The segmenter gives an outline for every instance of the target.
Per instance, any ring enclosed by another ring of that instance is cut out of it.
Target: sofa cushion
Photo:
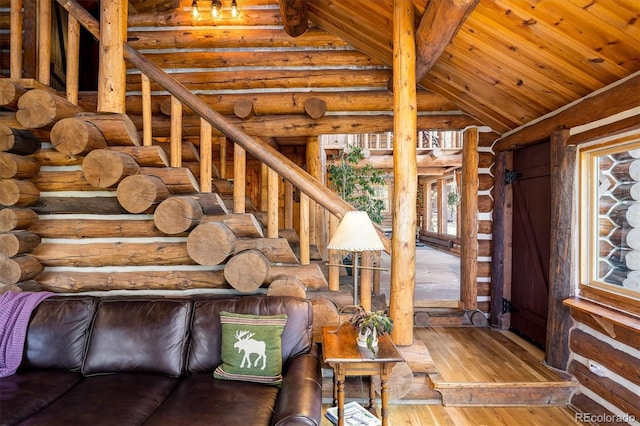
[[[212,373],[221,362],[221,339],[222,335],[220,319],[220,312],[225,311],[244,314],[265,315],[287,314],[287,321],[281,337],[283,368],[286,369],[287,362],[297,354],[309,352],[313,343],[312,336],[312,306],[308,300],[294,297],[256,295],[258,296],[241,296],[229,298],[199,300],[194,303],[194,310],[191,331],[191,341],[187,369],[189,373]]]
[[[76,372],[41,370],[30,370],[20,372],[0,380],[0,424],[4,426],[13,425],[36,413],[54,401],[82,380],[82,375]]]
[[[72,426],[82,426],[93,425],[108,426],[141,425],[161,404],[178,385],[180,379],[154,374],[130,374],[122,373],[116,374],[87,377],[59,398],[42,410],[19,424],[23,426],[59,425]]]
[[[220,314],[221,319],[222,335],[221,351],[222,363],[214,372],[214,376],[220,379],[250,381],[271,384],[281,384],[282,378],[281,336],[287,319],[286,314],[266,316],[238,314],[224,311]]]
[[[176,377],[183,373],[191,308],[189,300],[157,299],[152,300],[140,299],[103,299],[99,305],[89,341],[89,345],[82,371],[86,375],[119,372],[140,372],[165,374]]]
[[[214,425],[237,426],[261,426],[270,425],[279,392],[277,387],[257,383],[219,380],[214,379],[210,374],[197,374],[184,378],[179,386],[147,421],[144,426],[209,426]]]
[[[83,297],[71,296],[57,296],[41,302],[32,316],[26,338],[22,366],[28,368],[42,368],[80,371],[85,350],[88,335],[87,331],[91,323],[98,303],[96,298],[87,296]]]

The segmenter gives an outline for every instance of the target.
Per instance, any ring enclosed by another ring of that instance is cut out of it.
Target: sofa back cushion
[[[259,295],[194,301],[194,310],[191,328],[191,342],[189,352],[187,368],[188,373],[212,373],[221,362],[221,342],[222,332],[220,320],[220,312],[225,311],[243,314],[264,315],[272,315],[287,314],[287,319],[281,338],[281,345],[283,369],[286,369],[287,361],[298,354],[308,352],[312,345],[312,307],[309,300],[283,296],[267,296]]]
[[[28,368],[80,371],[86,347],[89,328],[99,302],[95,297],[57,296],[42,301],[32,315],[27,332],[23,355],[22,366]]]
[[[188,300],[174,299],[103,299],[99,304],[91,334],[87,353],[82,372],[86,375],[120,372],[140,372],[165,374],[176,377],[184,372],[185,359],[191,310],[191,304]]]

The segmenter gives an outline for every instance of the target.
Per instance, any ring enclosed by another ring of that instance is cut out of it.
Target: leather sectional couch
[[[305,299],[258,295],[250,296],[176,298],[134,297],[55,296],[45,300],[36,308],[30,320],[21,367],[15,375],[0,380],[0,425],[74,425],[91,426],[114,425],[243,425],[319,425],[321,420],[321,368],[318,350],[313,342],[311,304]],[[259,315],[287,314],[281,340],[283,381],[280,386],[252,382],[214,378],[213,372],[221,363],[222,328],[219,314],[223,311]]]

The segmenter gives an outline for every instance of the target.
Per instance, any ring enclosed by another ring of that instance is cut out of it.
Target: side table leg
[[[345,373],[343,368],[338,365],[334,371],[334,373],[337,377],[337,400],[338,411],[338,426],[344,426],[344,404],[345,398],[344,394],[345,378]]]
[[[388,393],[387,382],[388,376],[391,370],[391,364],[383,363],[381,366],[381,375],[380,373],[381,381],[381,412],[382,426],[388,426]]]

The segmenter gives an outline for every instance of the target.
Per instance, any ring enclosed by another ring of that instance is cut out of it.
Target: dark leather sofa
[[[0,380],[0,425],[80,425],[84,426],[173,425],[319,425],[321,421],[321,369],[318,351],[313,342],[311,304],[305,299],[261,295],[215,298],[207,297],[185,298],[140,298],[76,296],[54,296],[42,302],[31,316],[22,364],[17,374]],[[250,382],[215,379],[212,373],[221,362],[221,311],[263,315],[288,314],[282,338],[283,381],[281,387]]]

